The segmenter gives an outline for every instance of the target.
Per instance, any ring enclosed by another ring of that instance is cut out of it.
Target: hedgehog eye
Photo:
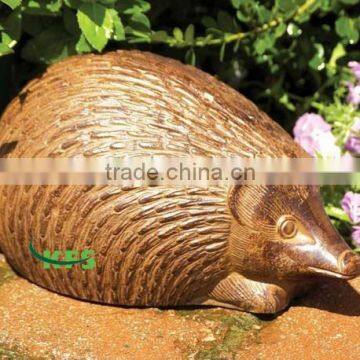
[[[296,235],[297,231],[297,227],[296,222],[292,219],[286,219],[281,222],[279,229],[280,234],[282,237],[287,239],[292,238]]]

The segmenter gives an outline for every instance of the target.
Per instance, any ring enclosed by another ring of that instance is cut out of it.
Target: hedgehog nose
[[[360,275],[360,256],[348,250],[342,253],[339,259],[339,265],[341,273],[346,276],[355,277]]]

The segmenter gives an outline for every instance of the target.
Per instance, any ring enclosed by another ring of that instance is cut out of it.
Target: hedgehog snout
[[[348,280],[360,275],[360,256],[352,251],[348,245],[334,228],[328,228],[328,236],[315,236],[315,243],[316,251],[314,250],[315,257],[312,258],[311,264],[309,267],[311,273],[316,273],[321,275],[344,279]]]
[[[360,275],[360,256],[356,254],[349,250],[347,250],[342,253],[339,257],[338,262],[340,273],[344,274],[344,275],[352,278]]]

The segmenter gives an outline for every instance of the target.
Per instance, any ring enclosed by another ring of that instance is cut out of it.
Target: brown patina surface
[[[107,304],[154,307],[198,305],[216,305],[258,313],[276,313],[286,308],[292,298],[308,289],[308,280],[328,275],[346,280],[360,274],[360,257],[354,255],[332,225],[323,208],[318,189],[311,186],[217,186],[206,188],[175,188],[168,186],[122,188],[118,186],[56,185],[0,185],[0,249],[14,269],[25,278],[49,290],[75,298]],[[136,51],[120,51],[101,55],[76,56],[49,67],[44,74],[30,82],[5,110],[0,123],[0,149],[7,149],[6,156],[11,158],[140,156],[161,155],[181,157],[185,155],[213,157],[304,157],[305,153],[282,128],[242,95],[200,70],[153,54]],[[96,258],[96,272],[78,266],[58,269],[42,267],[31,254],[31,248],[38,251],[92,250]]]
[[[259,284],[259,289],[253,290],[254,283],[243,283],[242,278],[226,281],[211,295],[211,290],[232,271],[233,265],[228,256],[229,235],[233,216],[228,209],[228,189],[224,187],[177,189],[164,186],[124,189],[117,186],[32,186],[0,186],[0,248],[13,268],[24,277],[41,286],[59,293],[82,299],[103,303],[133,306],[155,306],[196,305],[215,300],[223,305],[261,312],[274,312],[284,307],[291,297],[294,289],[281,291],[274,285]],[[121,51],[100,55],[75,56],[49,67],[44,74],[30,82],[8,106],[1,118],[0,127],[0,145],[10,149],[7,157],[88,157],[165,155],[170,156],[196,155],[201,156],[300,156],[305,154],[284,130],[243,96],[204,72],[176,61],[148,53],[136,51]],[[42,268],[29,253],[30,242],[38,249],[92,249],[96,254],[96,272],[83,271],[79,266],[62,271]],[[250,250],[246,256],[254,261],[255,257]],[[223,296],[225,290],[231,296]],[[297,197],[296,203],[303,201]]]

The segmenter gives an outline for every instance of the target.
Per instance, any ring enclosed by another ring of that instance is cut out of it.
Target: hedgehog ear
[[[235,185],[229,188],[228,197],[228,206],[232,215],[241,225],[253,227],[256,223],[257,219],[257,210],[260,203],[264,201],[264,197],[266,193],[266,189],[264,186],[250,185]]]
[[[242,185],[234,185],[229,188],[228,195],[228,206],[231,213],[234,217],[234,218],[240,222],[241,222],[240,217],[239,208],[241,196],[241,191]]]

